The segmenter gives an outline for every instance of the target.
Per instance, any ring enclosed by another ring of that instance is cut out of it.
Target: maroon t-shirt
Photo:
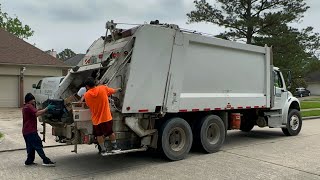
[[[37,119],[36,115],[37,109],[31,104],[25,104],[22,110],[23,120],[23,126],[22,131],[23,135],[27,135],[31,133],[37,132]]]

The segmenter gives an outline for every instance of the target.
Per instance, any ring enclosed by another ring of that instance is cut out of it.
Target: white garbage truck
[[[87,76],[95,78],[97,84],[105,85],[116,88],[122,88],[122,92],[109,97],[113,119],[113,130],[116,134],[117,142],[122,151],[116,154],[153,149],[160,150],[169,160],[180,160],[186,157],[193,145],[208,153],[212,153],[218,151],[225,141],[227,130],[240,130],[248,132],[255,126],[274,128],[281,128],[284,134],[288,136],[298,135],[302,126],[302,119],[300,113],[300,102],[288,91],[284,77],[280,69],[273,66],[272,50],[269,46],[262,47],[224,40],[181,29],[176,25],[170,24],[161,24],[156,21],[149,24],[140,25],[126,30],[117,28],[117,24],[112,21],[106,23],[106,34],[95,41],[89,48],[81,66],[74,67],[63,80],[55,93],[54,98],[37,104],[44,106],[48,103],[54,103],[58,108],[41,117],[41,121],[52,126],[52,134],[57,137],[57,141],[64,143],[74,144],[77,151],[77,144],[92,144],[95,140],[92,131],[92,126],[90,110],[83,104],[79,106],[78,99],[74,96]]]

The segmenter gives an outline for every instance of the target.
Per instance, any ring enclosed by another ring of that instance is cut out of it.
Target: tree
[[[192,11],[187,14],[189,23],[198,22],[207,22],[219,25],[227,28],[228,30],[221,34],[220,37],[233,40],[244,39],[247,44],[251,44],[254,36],[258,34],[266,34],[275,27],[282,24],[286,24],[298,21],[303,17],[303,13],[309,8],[303,0],[216,0],[216,5],[212,6],[205,0],[194,1],[196,10]]]
[[[308,27],[300,31],[289,26],[290,23],[300,21],[309,7],[306,5],[305,0],[216,0],[216,6],[212,6],[204,0],[194,1],[196,9],[187,14],[188,18],[188,23],[199,22],[207,22],[219,25],[224,27],[228,30],[216,36],[224,39],[235,40],[245,40],[246,43],[263,46],[266,44],[273,47],[273,53],[274,65],[283,70],[288,69],[292,70],[293,82],[293,87],[305,84],[304,79],[298,77],[303,77],[308,73],[318,69],[320,64],[316,54],[320,47],[320,39],[318,33],[314,33],[312,27]]]
[[[77,54],[75,53],[70,49],[66,48],[68,49],[64,49],[62,52],[58,53],[57,57],[61,60],[65,61],[66,60],[70,58],[75,56]]]
[[[27,25],[23,25],[21,21],[16,17],[13,18],[11,17],[6,13],[1,11],[1,3],[0,6],[0,28],[2,28],[10,33],[11,33],[20,38],[26,38],[31,37],[34,33],[34,31]]]

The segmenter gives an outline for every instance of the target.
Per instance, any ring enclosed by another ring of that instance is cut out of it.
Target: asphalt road
[[[278,179],[303,179],[307,180],[316,179],[320,179],[320,119],[304,121],[302,131],[298,136],[292,137],[285,137],[280,129],[256,128],[251,133],[245,133],[238,131],[230,131],[225,144],[221,151],[213,154],[205,154],[198,152],[191,152],[189,156],[184,160],[173,162],[169,162],[155,154],[146,152],[106,157],[101,157],[93,146],[87,145],[80,146],[78,154],[71,153],[73,146],[46,148],[45,151],[52,160],[57,162],[57,167],[44,167],[40,165],[29,167],[23,165],[26,155],[26,151],[0,152],[0,175],[1,179],[110,179],[114,180],[133,179],[217,179]],[[41,164],[41,159],[36,156],[36,162]]]

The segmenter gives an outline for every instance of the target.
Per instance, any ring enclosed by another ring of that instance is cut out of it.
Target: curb
[[[302,120],[306,120],[319,119],[320,117],[320,116],[311,116],[309,117],[303,117]]]

